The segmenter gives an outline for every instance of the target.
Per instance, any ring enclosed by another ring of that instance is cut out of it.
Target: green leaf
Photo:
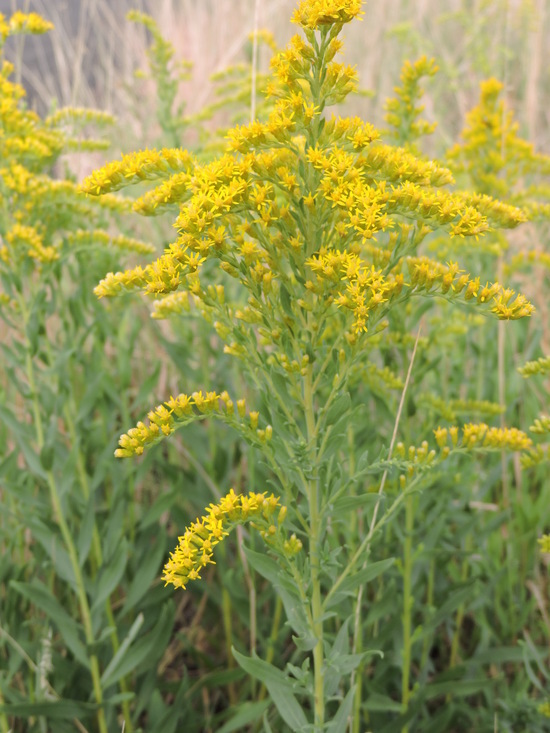
[[[432,631],[436,628],[446,619],[453,614],[456,609],[464,603],[471,600],[475,596],[472,586],[475,582],[475,577],[472,581],[463,586],[451,593],[446,601],[437,611],[432,618],[425,623],[422,636],[424,636]]]
[[[292,308],[290,294],[284,283],[280,283],[279,293],[282,307],[286,314],[293,317],[294,315]]]
[[[29,427],[18,422],[12,412],[4,406],[0,406],[0,419],[9,429],[24,457],[29,470],[36,476],[42,479],[46,479],[46,474],[40,462],[39,457],[32,448],[34,437]]]
[[[97,708],[94,704],[72,700],[64,699],[59,701],[49,702],[38,702],[34,703],[30,702],[0,705],[0,713],[14,716],[25,719],[31,717],[43,716],[50,720],[71,719],[75,718],[80,719],[93,714]]]
[[[490,679],[482,678],[477,679],[463,680],[450,680],[442,682],[436,682],[427,686],[421,693],[423,698],[427,700],[432,699],[441,695],[445,695],[449,694],[456,697],[471,695],[480,693],[483,689],[491,686],[495,683]]]
[[[110,561],[103,564],[100,571],[95,588],[95,595],[92,609],[92,613],[100,607],[102,603],[106,600],[118,585],[122,579],[128,560],[128,544],[125,538],[123,538]]]
[[[59,577],[71,585],[72,589],[76,589],[76,583],[71,561],[69,555],[55,529],[49,527],[41,521],[35,516],[31,516],[28,521],[29,527],[35,540],[40,543],[49,557],[56,572]]]
[[[104,688],[116,682],[121,678],[133,671],[146,660],[148,665],[154,664],[164,651],[172,631],[174,612],[173,604],[169,601],[164,605],[154,628],[145,636],[132,645],[133,641],[137,634],[143,622],[142,613],[138,616],[125,640],[103,673],[101,680]]]
[[[105,688],[110,684],[116,682],[123,674],[117,676],[118,670],[124,660],[126,653],[133,641],[136,637],[144,621],[144,617],[141,612],[136,618],[126,637],[121,644],[118,650],[104,671],[101,678],[102,687]]]
[[[93,538],[93,531],[95,524],[95,505],[94,496],[91,492],[85,509],[76,544],[79,564],[82,568],[88,556]]]
[[[351,687],[342,702],[336,714],[332,720],[328,725],[327,729],[327,733],[346,733],[348,726],[348,720],[351,713],[355,691],[355,687]]]
[[[74,619],[68,614],[45,586],[36,579],[32,584],[15,581],[11,581],[10,586],[16,591],[33,603],[36,607],[48,615],[59,631],[71,651],[81,664],[88,668],[89,662],[85,647],[79,637],[79,628]]]
[[[395,562],[395,558],[388,558],[384,560],[368,564],[367,567],[360,570],[353,575],[346,577],[339,587],[338,590],[330,600],[326,607],[328,609],[341,600],[341,594],[353,591],[358,587],[371,581],[386,571]]]
[[[277,562],[264,553],[259,553],[254,551],[247,547],[244,547],[244,551],[248,561],[255,571],[267,580],[273,585],[279,585],[280,581],[281,569]]]
[[[139,601],[145,594],[159,571],[165,549],[165,531],[161,528],[152,547],[148,544],[145,556],[140,564],[135,576],[130,585],[122,611],[123,615],[136,606]]]
[[[237,707],[237,711],[222,727],[217,730],[217,733],[231,733],[242,730],[248,725],[260,719],[260,718],[270,704],[270,700],[262,700],[262,701],[251,703],[247,702]]]
[[[381,712],[389,712],[402,713],[402,707],[401,703],[394,700],[387,696],[374,692],[369,694],[368,698],[365,703],[366,710]]]
[[[349,393],[345,392],[333,401],[332,405],[329,408],[324,421],[327,426],[335,425],[341,417],[350,411],[351,405],[351,399]]]
[[[384,501],[385,496],[377,493],[365,493],[355,496],[343,496],[336,500],[333,505],[333,510],[334,514],[347,514],[360,508],[376,504],[380,499],[381,503]]]
[[[268,690],[271,698],[283,720],[296,732],[304,730],[308,727],[308,722],[304,712],[296,699],[291,681],[278,669],[272,665],[255,657],[246,657],[233,648],[232,652],[239,665],[249,674],[264,684]]]

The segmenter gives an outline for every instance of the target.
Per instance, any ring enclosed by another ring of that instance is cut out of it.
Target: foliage
[[[550,522],[547,465],[547,357],[536,358],[544,341],[544,298],[523,274],[544,272],[545,248],[517,252],[513,232],[535,226],[546,237],[548,159],[521,138],[495,79],[486,81],[461,137],[442,163],[423,157],[422,144],[435,125],[421,118],[422,78],[437,73],[434,59],[405,64],[396,96],[386,104],[386,133],[359,118],[329,113],[357,90],[356,70],[337,61],[343,26],[367,12],[359,0],[300,0],[292,18],[301,30],[282,51],[265,32],[256,34],[275,50],[270,77],[245,66],[220,74],[221,100],[192,118],[177,103],[183,68],[152,18],[134,10],[130,17],[150,32],[149,68],[157,91],[157,148],[126,152],[76,185],[70,174],[58,178],[65,152],[106,147],[86,134],[113,121],[103,113],[69,108],[42,120],[24,107],[22,90],[2,71],[0,221],[1,314],[8,334],[0,406],[1,486],[0,730],[17,730],[245,730],[384,731],[547,730],[548,637],[545,564]],[[41,18],[18,14],[0,25],[3,40],[15,32],[48,30]],[[142,231],[154,232],[164,251],[154,261],[120,270],[120,256],[154,254]],[[222,138],[201,125],[228,109],[236,122]],[[151,322],[125,294],[142,291],[150,302]],[[518,375],[510,369],[520,352],[529,360]],[[114,192],[146,184],[132,200]],[[126,215],[132,211],[151,218],[149,229]],[[248,101],[264,91],[251,122]],[[165,235],[165,219],[175,221],[177,236]],[[113,437],[122,423],[126,430],[114,451]]]

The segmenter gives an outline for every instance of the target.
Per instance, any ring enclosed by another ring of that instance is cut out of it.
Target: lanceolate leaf
[[[308,722],[304,712],[294,694],[293,685],[279,669],[261,659],[246,657],[233,649],[233,655],[241,667],[252,676],[264,684],[268,690],[271,698],[283,720],[297,733],[307,728]]]

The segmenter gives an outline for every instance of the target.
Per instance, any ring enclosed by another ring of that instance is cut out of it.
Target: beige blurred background
[[[17,62],[17,72],[30,94],[30,105],[45,113],[54,104],[98,107],[115,113],[128,131],[128,149],[144,135],[142,125],[147,113],[147,95],[134,78],[135,70],[146,67],[147,32],[141,27],[124,19],[128,10],[135,8],[150,13],[176,49],[176,57],[193,62],[192,79],[181,86],[180,95],[188,113],[196,112],[212,100],[213,87],[208,77],[214,72],[251,57],[250,35],[257,19],[259,27],[271,30],[280,46],[298,29],[289,22],[296,0],[0,0],[0,12],[36,10],[55,24],[55,30],[43,37],[22,37],[11,40],[6,55]],[[433,145],[441,150],[455,139],[463,125],[465,113],[477,100],[479,81],[492,75],[505,82],[507,103],[515,110],[523,135],[529,137],[541,151],[550,152],[550,1],[544,0],[373,0],[365,3],[364,21],[352,23],[346,30],[345,61],[357,65],[362,87],[371,90],[373,96],[355,99],[349,110],[379,125],[383,123],[383,104],[397,82],[402,61],[425,54],[435,57],[441,69],[437,77],[427,83],[426,117],[440,121]],[[264,47],[259,53],[258,64],[265,71],[269,65],[269,55]]]

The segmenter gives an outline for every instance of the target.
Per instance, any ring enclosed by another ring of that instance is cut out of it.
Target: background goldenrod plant
[[[544,570],[548,514],[544,409],[548,399],[539,380],[522,380],[514,368],[532,358],[524,373],[545,370],[544,261],[547,159],[521,138],[495,80],[487,81],[459,139],[459,117],[435,127],[433,110],[448,97],[450,57],[431,59],[430,36],[415,40],[410,28],[395,29],[402,43],[429,55],[404,65],[394,97],[373,114],[382,130],[364,121],[365,98],[356,96],[356,70],[339,61],[343,25],[351,42],[364,27],[356,18],[374,10],[355,0],[310,0],[293,7],[299,33],[273,58],[271,75],[258,72],[258,42],[278,51],[272,37],[256,28],[247,48],[249,62],[217,76],[221,99],[202,110],[179,105],[194,78],[152,18],[136,11],[130,18],[150,33],[149,80],[158,102],[150,105],[150,134],[84,181],[78,194],[71,176],[58,180],[70,149],[105,147],[74,131],[109,121],[99,113],[61,110],[42,120],[24,108],[10,81],[3,89],[7,183],[2,234],[3,312],[10,344],[2,398],[2,492],[9,500],[0,525],[4,554],[0,653],[8,671],[0,674],[2,729],[248,730],[541,730],[547,725],[547,580]],[[154,242],[159,259],[122,271],[116,246],[147,254],[139,239]],[[149,296],[150,326],[134,300],[109,298],[140,290]],[[522,231],[536,233],[540,246],[517,252]],[[129,200],[112,192],[143,182],[148,188]],[[24,149],[30,128],[47,147]],[[26,185],[13,183],[16,164],[27,171]],[[52,192],[63,190],[63,206],[50,207]],[[422,109],[423,76],[432,89]],[[124,216],[131,208],[149,219]],[[470,59],[486,50],[471,46]]]

